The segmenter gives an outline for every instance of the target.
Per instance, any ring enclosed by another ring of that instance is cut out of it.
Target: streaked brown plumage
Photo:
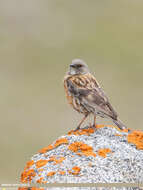
[[[77,128],[78,129],[79,129],[81,125],[90,113],[94,115],[94,124],[96,127],[96,115],[98,115],[104,118],[104,117],[111,118],[116,125],[121,129],[122,129],[126,128],[123,123],[119,120],[118,121],[118,116],[117,114],[111,105],[107,97],[104,92],[101,88],[96,80],[96,78],[89,72],[88,67],[83,61],[79,59],[74,59],[76,60],[73,60],[68,73],[65,77],[64,80],[64,86],[68,102],[74,109],[80,113],[84,114],[84,117],[79,124]]]

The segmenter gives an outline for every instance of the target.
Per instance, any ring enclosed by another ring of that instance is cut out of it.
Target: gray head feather
[[[89,70],[87,65],[83,60],[79,59],[73,59],[72,62],[72,64],[70,64],[69,73],[70,75],[85,74],[89,72]]]

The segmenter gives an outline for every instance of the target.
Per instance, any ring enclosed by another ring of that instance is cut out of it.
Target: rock
[[[98,125],[97,128],[86,127],[75,132],[71,131],[66,135],[59,138],[54,142],[41,150],[31,158],[31,160],[27,163],[25,168],[21,176],[21,182],[24,183],[87,183],[134,183],[143,182],[143,132],[139,131],[120,130],[116,127],[103,125]]]

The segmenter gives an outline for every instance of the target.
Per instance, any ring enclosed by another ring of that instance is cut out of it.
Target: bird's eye
[[[69,66],[74,68],[75,66],[76,65],[72,64]]]
[[[79,68],[83,67],[81,66],[83,65],[78,65]]]

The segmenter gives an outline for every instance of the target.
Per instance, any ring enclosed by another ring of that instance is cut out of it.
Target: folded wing
[[[116,112],[111,105],[108,99],[103,90],[99,87],[98,86],[91,89],[83,88],[79,88],[77,85],[77,84],[70,80],[67,81],[67,86],[70,93],[76,97],[81,100],[82,104],[89,106],[95,110],[98,110],[98,112],[103,114],[109,117],[110,117],[115,120],[117,119],[117,114]]]

